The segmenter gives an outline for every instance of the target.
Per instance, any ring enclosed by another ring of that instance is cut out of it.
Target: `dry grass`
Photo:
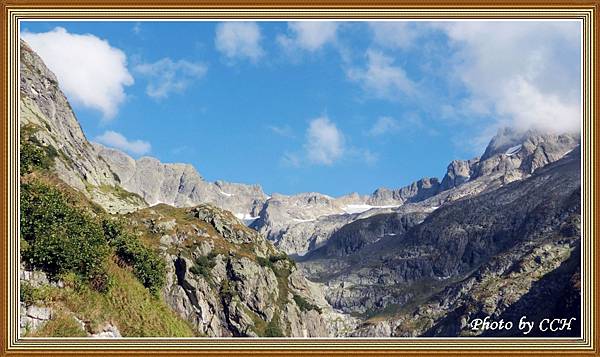
[[[124,337],[144,337],[155,336],[178,337],[193,337],[194,333],[191,327],[184,321],[174,314],[160,298],[151,295],[149,291],[135,278],[131,272],[120,267],[115,263],[111,261],[108,266],[108,270],[111,280],[109,291],[105,293],[97,292],[82,284],[75,283],[67,276],[65,288],[46,288],[42,302],[58,311],[70,311],[81,320],[85,321],[93,332],[97,332],[107,322],[113,323],[119,330]],[[42,328],[36,332],[35,336],[55,336],[59,335],[72,336],[75,332],[59,313],[56,318],[60,321],[51,320]],[[68,317],[75,322],[73,318]]]

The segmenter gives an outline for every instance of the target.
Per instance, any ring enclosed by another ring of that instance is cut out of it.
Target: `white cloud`
[[[387,116],[379,117],[366,133],[368,135],[373,137],[382,136],[388,134],[392,134],[400,132],[406,135],[412,135],[418,132],[421,135],[426,134],[433,137],[439,133],[431,126],[424,123],[422,118],[416,112],[408,112],[403,114],[402,119],[397,119]]]
[[[403,95],[407,96],[411,96],[415,94],[415,83],[410,80],[402,67],[393,65],[393,59],[378,51],[372,50],[368,50],[366,54],[367,58],[367,64],[366,68],[350,68],[347,72],[348,78],[353,81],[359,82],[367,93],[376,97],[391,99],[397,99]]]
[[[142,155],[150,152],[151,148],[150,143],[141,140],[137,140],[129,141],[126,137],[119,133],[114,131],[106,131],[101,135],[95,138],[95,141],[105,145],[111,147],[125,151],[134,154],[138,155]]]
[[[532,22],[455,22],[434,25],[446,32],[456,53],[450,62],[454,64],[450,69],[455,78],[463,83],[471,95],[459,109],[477,115],[497,115],[499,121],[496,125],[501,124],[524,130],[531,128],[555,132],[579,131],[581,119],[580,100],[580,24],[575,22]]]
[[[134,81],[127,68],[127,59],[123,51],[113,47],[105,40],[90,34],[71,34],[61,27],[57,27],[51,31],[43,33],[24,32],[20,35],[40,56],[48,67],[54,72],[58,79],[62,90],[71,101],[102,112],[104,119],[111,119],[118,113],[118,108],[126,98],[124,87],[132,85]]]
[[[383,22],[369,22],[369,27],[373,33],[375,43],[384,47],[391,48],[406,49],[413,45],[420,33],[416,28],[415,24],[407,21],[387,21]]]
[[[279,126],[273,125],[268,126],[268,128],[274,133],[282,137],[289,138],[293,138],[294,134],[292,129],[289,125]]]
[[[135,71],[140,74],[148,77],[148,83],[146,87],[146,94],[156,99],[166,98],[173,92],[179,93],[185,90],[193,80],[201,78],[206,74],[207,70],[206,66],[201,63],[190,62],[183,60],[174,61],[169,58],[164,58],[153,63],[148,63],[140,64],[135,67]]]
[[[218,25],[216,30],[215,45],[218,51],[230,59],[239,58],[247,58],[252,61],[256,61],[263,56],[264,52],[260,44],[261,38],[261,34],[260,29],[256,23],[250,22],[226,22]]]
[[[338,23],[334,22],[319,21],[315,22],[307,21],[303,21],[299,22],[292,22],[288,23],[289,36],[283,35],[279,35],[276,40],[285,48],[289,50],[297,48],[309,51],[315,51],[320,49],[328,43],[334,43],[336,40]]]
[[[397,120],[390,117],[379,117],[369,131],[368,134],[372,136],[378,136],[394,132],[400,129],[400,125]]]
[[[311,121],[307,130],[305,148],[308,160],[314,164],[327,165],[331,165],[337,160],[341,158],[344,152],[344,136],[337,126],[326,117],[319,117]]]

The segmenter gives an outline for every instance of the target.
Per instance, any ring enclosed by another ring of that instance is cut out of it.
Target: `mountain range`
[[[336,198],[315,192],[292,195],[266,194],[260,186],[220,181],[207,182],[191,164],[163,163],[153,157],[134,158],[118,150],[87,140],[55,76],[23,40],[21,44],[20,113],[21,137],[52,153],[49,171],[39,175],[51,176],[110,216],[123,218],[166,263],[166,280],[159,296],[177,318],[184,320],[198,336],[269,336],[275,333],[287,336],[469,336],[487,333],[468,330],[469,321],[484,316],[509,319],[525,312],[540,317],[549,311],[559,316],[572,316],[580,307],[579,272],[581,170],[580,133],[548,133],[535,130],[519,131],[508,128],[499,130],[480,157],[450,162],[442,179],[428,176],[399,189],[378,188],[370,195],[350,194]],[[22,327],[46,323],[57,307],[40,300],[35,304],[22,304]],[[40,270],[23,264],[22,281],[37,287],[50,283]],[[116,321],[100,321],[114,331],[123,329]],[[67,308],[77,321],[86,321],[79,310]],[[88,336],[105,332],[94,327],[86,328]],[[532,335],[549,335],[537,330]],[[64,301],[60,309],[71,305]]]

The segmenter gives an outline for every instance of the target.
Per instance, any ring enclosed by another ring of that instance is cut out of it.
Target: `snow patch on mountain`
[[[233,194],[224,192],[225,191],[219,190],[219,193],[227,197],[229,197],[233,196]]]
[[[362,213],[372,209],[378,209],[397,208],[401,206],[402,205],[394,205],[376,206],[365,204],[351,204],[343,207],[344,212],[348,214],[353,214]]]
[[[512,156],[516,154],[520,151],[521,151],[522,145],[520,144],[509,148],[505,153],[506,156]]]

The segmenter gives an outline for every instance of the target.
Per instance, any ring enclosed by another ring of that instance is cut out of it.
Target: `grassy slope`
[[[83,332],[71,316],[75,316],[88,324],[91,331],[99,331],[106,323],[111,322],[117,327],[123,336],[137,337],[154,336],[168,336],[179,337],[194,336],[191,327],[172,312],[162,300],[150,294],[148,290],[126,269],[120,267],[111,260],[107,267],[111,281],[108,292],[102,293],[95,291],[84,285],[75,283],[69,276],[65,277],[65,287],[61,288],[49,286],[37,289],[33,293],[36,304],[45,305],[53,308],[57,312],[52,320],[30,336],[79,336]],[[73,321],[77,328],[73,329]]]
[[[65,282],[65,287],[59,288],[50,285],[35,289],[28,286],[22,286],[21,296],[25,294],[28,302],[35,302],[36,305],[53,307],[53,319],[29,336],[84,336],[85,334],[80,325],[73,317],[87,322],[89,332],[97,332],[99,328],[109,322],[117,326],[123,336],[195,336],[192,328],[183,320],[173,313],[160,297],[154,295],[139,282],[128,267],[119,267],[111,255],[106,263],[110,283],[108,291],[100,292],[93,290],[85,283],[80,282],[74,275],[61,276],[61,280]],[[50,168],[36,167],[32,172],[21,177],[21,182],[39,182],[58,189],[68,198],[69,204],[90,214],[90,219],[100,219],[109,215],[102,208],[92,202],[81,193],[71,188],[51,173]]]

